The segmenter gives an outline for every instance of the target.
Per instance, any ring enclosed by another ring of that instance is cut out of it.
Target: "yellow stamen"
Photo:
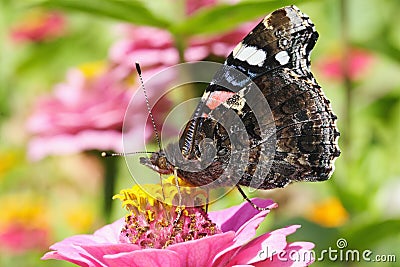
[[[119,194],[115,195],[112,199],[120,199],[122,202],[122,206],[128,209],[134,208],[141,212],[147,211],[149,207],[153,207],[162,203],[162,204],[170,207],[174,206],[178,206],[179,193],[176,185],[174,175],[164,180],[163,184],[165,195],[165,200],[163,197],[161,185],[157,184],[134,185],[131,189],[127,189],[121,190]],[[194,205],[196,200],[201,199],[206,199],[207,196],[205,190],[187,186],[188,184],[179,179],[180,189],[180,193],[183,199],[183,203],[190,203]]]
[[[138,245],[143,248],[165,248],[172,244],[198,239],[221,232],[209,218],[204,209],[204,201],[207,197],[206,191],[195,187],[183,186],[186,185],[183,181],[177,180],[173,176],[164,180],[162,185],[158,184],[135,185],[130,189],[121,190],[119,194],[115,195],[114,199],[120,199],[123,205],[129,212],[125,219],[125,225],[121,231],[120,238],[126,242]],[[175,183],[180,185],[179,191]],[[163,188],[165,193],[165,200],[163,196]]]

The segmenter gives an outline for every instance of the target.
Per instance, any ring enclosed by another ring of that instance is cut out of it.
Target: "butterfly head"
[[[145,166],[146,166],[155,171],[161,174],[172,174],[174,171],[174,167],[167,159],[165,152],[161,150],[162,151],[152,153],[150,157],[150,158],[145,157],[141,157],[140,159],[140,163]]]

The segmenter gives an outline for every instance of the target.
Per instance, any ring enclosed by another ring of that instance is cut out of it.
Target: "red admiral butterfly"
[[[240,185],[263,189],[279,188],[296,181],[321,181],[329,179],[334,169],[333,161],[341,154],[337,142],[339,134],[335,123],[337,118],[332,111],[330,104],[310,71],[310,54],[319,36],[311,20],[295,6],[288,6],[277,10],[264,18],[233,50],[206,90],[191,119],[187,124],[177,144],[171,144],[164,149],[152,154],[150,158],[140,158],[141,163],[162,174],[171,174],[175,171],[180,178],[195,186],[229,186]]]

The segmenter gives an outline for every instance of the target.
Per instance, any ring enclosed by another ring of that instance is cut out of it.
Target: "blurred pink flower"
[[[349,57],[347,61],[348,65],[349,76],[351,80],[357,80],[361,78],[366,75],[367,71],[370,69],[374,59],[373,55],[369,52],[365,50],[357,49],[351,49]],[[339,54],[321,60],[317,63],[317,67],[322,73],[324,75],[329,78],[339,80],[343,79],[344,74],[342,64],[342,56]]]
[[[186,4],[186,8],[185,13],[190,16],[191,15],[192,15],[200,9],[210,6],[212,6],[216,4],[218,2],[215,0],[187,0],[185,4]]]
[[[38,160],[48,155],[59,155],[75,153],[90,150],[107,150],[122,152],[122,130],[125,113],[134,91],[132,88],[138,89],[138,85],[129,80],[134,75],[131,68],[126,68],[119,66],[104,68],[92,63],[69,71],[65,82],[55,86],[53,94],[43,97],[37,101],[34,109],[27,122],[27,129],[33,136],[30,141],[28,149],[28,156],[33,160]],[[151,123],[146,120],[148,115],[144,95],[139,95],[131,105],[135,105],[134,112],[129,113],[131,124],[123,130],[134,136],[138,147],[130,148],[135,150],[153,135]],[[170,103],[164,98],[153,111],[156,121],[160,121],[165,111],[169,109]],[[152,87],[149,96],[151,103],[156,102],[153,98],[158,96],[163,88],[167,85],[167,80]]]
[[[143,77],[146,79],[165,68],[179,63],[180,57],[172,36],[168,31],[150,27],[141,27],[130,25],[121,25],[123,38],[115,43],[110,49],[108,67],[99,76],[96,72],[94,77],[90,77],[83,71],[76,69],[68,72],[66,82],[57,85],[52,96],[45,97],[39,101],[28,121],[28,131],[35,136],[30,142],[28,154],[31,159],[37,160],[51,154],[66,154],[89,150],[105,150],[122,151],[121,137],[123,118],[131,96],[133,92],[128,90],[127,77],[132,74],[133,62],[139,61],[143,72]],[[184,58],[187,62],[205,59],[208,55],[226,56],[243,37],[253,25],[247,24],[227,33],[211,36],[198,36],[188,39],[188,46],[184,52]],[[141,96],[135,95],[135,99],[127,113],[130,131],[126,138],[132,141],[127,151],[131,152],[143,145],[142,140],[147,140],[152,136],[153,132],[151,125],[146,121],[147,115],[146,100]],[[163,77],[155,86],[160,89],[149,88],[148,93],[150,98],[154,97],[152,104],[159,100],[160,92],[167,89],[168,82],[174,77]],[[215,1],[189,1],[187,13],[193,12],[204,6],[215,5]],[[162,102],[158,104],[153,112],[155,117],[161,118],[170,105],[165,97]]]
[[[55,11],[49,12],[35,10],[30,13],[26,14],[23,20],[19,21],[11,30],[11,36],[13,40],[21,42],[39,42],[48,40],[56,38],[63,35],[65,31],[66,24],[64,16],[60,13]]]
[[[136,61],[140,62],[144,71],[149,70],[153,73],[157,72],[162,69],[180,62],[178,49],[175,47],[173,37],[168,31],[151,27],[139,26],[121,25],[120,30],[122,36],[121,40],[116,42],[111,48],[109,54],[111,61],[119,65],[128,66]],[[254,23],[247,23],[233,30],[228,32],[210,36],[196,36],[189,38],[187,47],[184,52],[184,61],[193,61],[204,60],[207,56],[212,55],[226,57],[233,49],[254,26]]]
[[[53,94],[39,99],[34,110],[29,119],[27,125],[28,131],[34,135],[29,144],[28,154],[31,159],[38,160],[50,154],[65,154],[97,149],[118,151],[122,150],[121,138],[122,124],[126,108],[129,103],[132,92],[128,90],[125,79],[129,72],[121,72],[116,69],[105,72],[98,76],[90,77],[81,70],[73,69],[67,73],[67,81],[55,86]]]
[[[11,225],[7,228],[0,231],[0,250],[3,250],[13,254],[20,254],[29,251],[35,250],[39,250],[43,251],[47,247],[50,242],[49,233],[49,229],[45,228],[33,228],[25,225],[21,225],[15,224],[16,225]]]
[[[142,69],[145,72],[149,70],[153,73],[166,67],[178,63],[179,59],[178,51],[176,49],[173,45],[173,41],[172,37],[168,31],[162,30],[157,28],[124,24],[119,27],[122,37],[122,39],[113,44],[109,51],[109,59],[117,65],[126,66],[131,66],[132,62],[139,61]]]
[[[119,28],[123,39],[114,44],[111,48],[109,54],[110,59],[114,62],[126,66],[135,61],[140,61],[144,70],[150,69],[152,74],[166,67],[180,63],[179,53],[174,42],[175,41],[171,33],[165,30],[146,26],[134,26],[126,23]],[[254,26],[254,23],[246,23],[241,26],[237,27],[233,30],[223,33],[211,35],[202,35],[194,36],[188,39],[188,45],[184,50],[183,60],[188,61],[195,61],[204,60],[207,56],[212,55],[226,57],[233,49]],[[217,4],[217,0],[189,0],[185,2],[185,13],[189,16],[200,10]],[[233,3],[238,1],[226,0],[225,3]]]
[[[68,238],[51,246],[52,251],[45,254],[42,259],[52,259],[65,260],[81,266],[201,266],[307,266],[313,262],[312,258],[307,260],[314,245],[309,242],[301,242],[287,243],[286,237],[296,231],[300,226],[295,225],[273,231],[260,236],[252,240],[259,225],[270,211],[257,211],[247,202],[238,206],[206,214],[199,208],[184,209],[181,220],[184,221],[177,230],[173,224],[174,217],[167,217],[149,210],[144,211],[133,220],[131,215],[125,220],[121,219],[96,231],[93,235],[79,235]],[[164,249],[152,248],[148,240],[159,241],[163,234],[168,234],[166,228],[174,230],[176,235],[162,237],[172,242],[163,245]],[[252,199],[258,205],[276,208],[277,204],[270,200]],[[163,227],[153,221],[158,222],[162,219],[164,223]],[[147,216],[149,220],[142,220],[143,216]],[[157,204],[153,205],[159,211]],[[138,203],[134,200],[129,203]],[[190,232],[186,227],[192,228]],[[129,240],[137,243],[128,242]],[[297,259],[301,261],[293,261]]]
[[[50,244],[51,236],[50,224],[49,223],[48,209],[45,202],[40,196],[22,193],[1,195],[0,201],[2,208],[0,219],[0,256],[3,252],[9,255],[18,255],[32,250],[43,251]]]
[[[189,39],[189,45],[185,52],[185,59],[189,61],[200,60],[206,59],[205,58],[210,55],[214,55],[222,57],[226,57],[234,48],[248,33],[248,32],[254,28],[255,23],[245,23],[231,31],[225,33],[208,36],[195,36]]]
[[[198,11],[204,8],[210,7],[219,3],[226,4],[235,4],[241,1],[241,0],[194,0],[186,0],[185,3],[185,13],[190,16],[197,12]]]

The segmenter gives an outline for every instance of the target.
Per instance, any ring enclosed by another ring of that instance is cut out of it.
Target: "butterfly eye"
[[[167,166],[167,162],[165,157],[160,157],[158,160],[157,165],[160,167],[158,168],[165,169]]]

